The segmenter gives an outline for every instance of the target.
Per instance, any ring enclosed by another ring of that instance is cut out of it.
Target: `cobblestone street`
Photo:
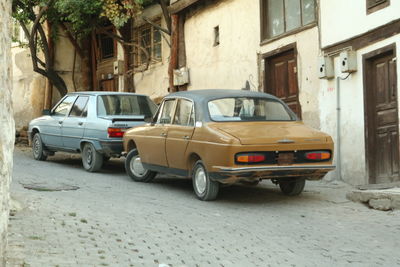
[[[122,160],[110,160],[99,173],[88,173],[82,169],[80,157],[60,153],[44,162],[33,161],[30,149],[18,147],[15,152],[13,180],[11,194],[23,207],[10,218],[8,266],[211,266],[400,266],[400,211],[384,212],[370,209],[361,204],[348,201],[345,196],[350,187],[342,183],[308,182],[304,193],[298,197],[288,197],[281,194],[279,188],[267,180],[256,187],[236,186],[222,188],[218,200],[211,202],[202,202],[195,198],[190,180],[167,177],[157,178],[152,184],[134,183],[125,173]],[[42,186],[39,190],[29,190],[23,187]]]

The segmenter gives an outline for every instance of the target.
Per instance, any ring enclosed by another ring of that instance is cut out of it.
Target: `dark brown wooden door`
[[[398,114],[396,64],[394,50],[389,50],[366,60],[366,89],[367,132],[367,139],[368,143],[367,154],[370,179],[370,183],[388,183],[400,180],[399,173],[399,137]]]
[[[301,109],[299,101],[299,97],[297,77],[297,65],[296,58],[294,50],[290,50],[283,53],[266,58],[265,77],[266,80],[265,85],[265,91],[280,98],[301,118]]]
[[[100,83],[100,90],[105,91],[117,91],[116,84],[115,86],[115,81],[114,79],[111,79],[107,80],[101,80]]]

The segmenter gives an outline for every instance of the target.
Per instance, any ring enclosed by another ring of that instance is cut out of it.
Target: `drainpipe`
[[[339,182],[340,181],[342,180],[341,173],[341,139],[340,135],[341,131],[341,112],[340,93],[340,84],[341,78],[337,76],[336,80],[337,84],[336,83],[337,93],[337,109],[336,107],[337,115],[337,138],[336,142],[337,146],[336,161],[336,178]]]

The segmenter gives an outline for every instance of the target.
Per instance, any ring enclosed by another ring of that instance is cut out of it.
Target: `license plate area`
[[[295,157],[293,152],[279,152],[277,156],[277,164],[280,165],[290,165],[294,163]]]

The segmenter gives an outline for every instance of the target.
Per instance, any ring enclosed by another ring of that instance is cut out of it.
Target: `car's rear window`
[[[280,102],[272,99],[262,98],[256,98],[239,97],[235,98],[225,98],[209,101],[208,106],[210,116],[213,121],[289,121],[296,120],[295,116],[291,114],[287,107]]]
[[[136,115],[142,115],[146,118],[152,117],[157,107],[148,97],[144,96],[120,95],[102,95],[97,98],[97,110],[98,116],[105,116]]]

